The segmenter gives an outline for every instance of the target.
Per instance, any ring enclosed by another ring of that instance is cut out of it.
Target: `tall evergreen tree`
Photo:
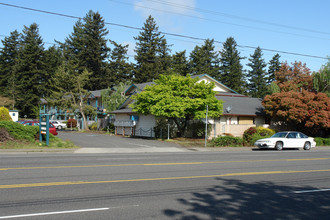
[[[221,74],[219,78],[217,78],[220,82],[237,92],[240,93],[244,93],[246,90],[246,85],[244,73],[242,64],[239,62],[245,57],[241,57],[239,52],[237,49],[237,44],[233,37],[230,37],[226,39],[226,40],[223,44],[223,48],[220,52],[220,70]]]
[[[268,73],[267,80],[267,84],[271,84],[274,80],[275,82],[275,72],[279,71],[281,67],[281,64],[279,58],[280,60],[280,56],[277,52],[277,54],[275,54],[269,62]]]
[[[112,85],[118,85],[119,82],[127,82],[127,81],[132,79],[132,66],[128,61],[129,59],[127,55],[129,45],[122,45],[117,43],[113,41],[110,41],[113,46],[114,44],[114,48],[110,50],[110,61],[108,71],[108,80],[110,80]]]
[[[265,70],[266,64],[263,58],[262,57],[262,51],[260,47],[257,47],[254,52],[254,54],[250,55],[249,61],[251,62],[246,65],[252,69],[248,71],[248,90],[249,94],[253,97],[263,98],[266,94],[267,93],[266,72]]]
[[[5,37],[2,41],[3,46],[0,51],[0,93],[5,96],[9,97],[13,100],[16,100],[16,95],[17,73],[17,64],[18,54],[21,43],[21,35],[17,30],[11,32],[9,37]]]
[[[55,74],[58,68],[62,63],[64,59],[61,51],[58,47],[54,46],[50,46],[44,53],[45,69],[49,76],[50,75],[49,79],[53,78],[51,76]],[[49,88],[51,89],[47,90],[45,96],[48,97],[51,95],[52,80],[47,80],[49,81],[45,82],[45,87]]]
[[[48,88],[46,86],[46,82],[48,82],[50,75],[45,71],[44,56],[44,45],[41,37],[39,34],[39,29],[37,24],[33,23],[28,27],[24,26],[21,48],[19,52],[18,58],[17,77],[19,83],[17,86],[18,95],[17,100],[17,105],[21,112],[25,115],[35,117],[38,115],[40,98],[44,97],[47,93]]]
[[[186,51],[184,50],[185,51],[177,52],[172,55],[171,68],[173,72],[180,75],[185,76],[189,73],[189,70],[188,63],[186,55]]]
[[[196,46],[190,55],[190,66],[191,74],[194,75],[207,74],[216,79],[219,79],[219,57],[217,52],[215,51],[214,40],[207,39],[202,46]]]
[[[166,40],[162,34],[159,31],[155,21],[153,17],[149,16],[144,24],[141,31],[138,36],[133,38],[136,40],[136,46],[135,50],[136,54],[135,56],[136,64],[134,72],[134,81],[138,83],[144,82],[151,81],[158,78],[160,74],[163,74],[167,69],[169,65],[168,62],[169,54],[170,50]]]
[[[107,41],[104,37],[108,34],[108,30],[105,27],[105,22],[101,15],[97,12],[89,11],[84,18],[76,23],[74,27],[73,33],[66,38],[64,43],[61,45],[64,51],[65,56],[73,66],[76,66],[77,71],[81,73],[85,68],[91,73],[89,83],[85,85],[87,89],[91,90],[95,90],[105,88],[109,86],[107,78],[106,70],[107,64],[106,62],[108,58],[110,49],[107,45]]]

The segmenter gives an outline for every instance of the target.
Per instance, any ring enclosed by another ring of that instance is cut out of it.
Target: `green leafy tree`
[[[268,73],[267,80],[267,84],[271,84],[275,79],[275,73],[280,70],[281,66],[281,63],[279,59],[280,59],[280,55],[278,53],[276,54],[275,54],[269,62]]]
[[[220,52],[220,71],[221,75],[216,79],[218,80],[222,83],[235,91],[239,93],[245,93],[246,89],[245,75],[243,69],[243,67],[240,61],[246,58],[242,57],[241,57],[239,52],[237,49],[237,44],[233,37],[230,37],[226,39],[226,40],[223,44],[223,48]]]
[[[185,51],[177,52],[173,55],[172,54],[171,68],[173,72],[180,75],[185,76],[189,73],[189,66],[186,55],[186,51],[184,50]]]
[[[17,91],[17,95],[16,104],[24,116],[25,115],[32,117],[37,117],[38,113],[40,98],[45,97],[49,88],[46,87],[48,80],[49,82],[50,75],[45,71],[44,54],[44,45],[41,37],[39,34],[39,29],[37,24],[33,23],[28,27],[24,26],[22,41],[18,56],[17,73],[17,82],[20,82],[16,84]]]
[[[190,53],[190,71],[192,75],[208,74],[209,75],[214,78],[218,80],[220,75],[219,68],[219,58],[218,53],[219,52],[215,51],[214,40],[207,39],[202,46],[195,46],[194,50]]]
[[[153,17],[149,16],[144,24],[141,31],[137,37],[133,37],[136,41],[136,46],[135,50],[136,54],[135,57],[136,63],[134,71],[134,81],[138,83],[146,82],[151,81],[158,78],[160,74],[164,74],[169,66],[168,62],[170,58],[168,54],[170,50],[166,40],[163,35],[159,32],[159,28],[156,23]]]
[[[82,73],[77,73],[73,67],[64,62],[63,62],[56,72],[52,79],[52,83],[53,87],[51,96],[46,100],[51,104],[58,106],[60,108],[67,109],[71,109],[79,113],[83,119],[84,125],[84,130],[89,130],[86,118],[86,114],[94,115],[95,109],[91,109],[91,107],[87,103],[87,98],[91,93],[84,88],[87,83],[88,83],[91,73],[85,69]]]
[[[106,29],[104,20],[101,15],[97,12],[89,11],[83,19],[78,21],[75,25],[73,29],[73,33],[66,38],[64,43],[61,43],[61,47],[63,50],[65,57],[70,63],[70,65],[75,67],[78,72],[82,73],[86,69],[91,73],[89,83],[86,83],[86,88],[90,90],[96,90],[112,86],[107,79],[107,60],[109,56],[109,51],[110,49],[107,45],[107,39],[105,38],[109,31]]]
[[[246,64],[252,69],[250,70],[249,70],[247,75],[248,79],[248,93],[253,97],[263,98],[266,94],[267,93],[266,72],[265,70],[266,64],[263,58],[262,57],[262,50],[258,46],[252,55],[251,55],[249,59],[250,63]]]
[[[127,83],[120,82],[118,85],[110,89],[110,88],[101,91],[101,96],[102,102],[104,105],[108,113],[115,110],[119,108],[119,107],[127,98],[124,93],[129,84],[126,82]]]
[[[319,72],[317,72],[313,73],[313,83],[314,89],[318,92],[322,92],[328,95],[329,98],[330,96],[330,60],[326,63],[328,64],[323,65]]]
[[[222,112],[222,101],[217,100],[215,96],[215,91],[213,91],[214,83],[207,83],[203,81],[197,84],[198,78],[191,78],[189,74],[187,77],[174,74],[171,75],[161,75],[159,79],[155,80],[155,84],[147,87],[141,92],[132,97],[135,101],[132,106],[135,111],[141,114],[151,114],[157,117],[165,117],[174,121],[181,135],[184,135],[188,121],[195,119],[200,119],[205,118],[207,104],[208,106],[208,115],[212,118],[219,117]]]
[[[321,131],[328,132],[330,125],[330,98],[325,94],[312,92],[312,77],[308,68],[300,62],[295,62],[291,67],[287,63],[283,63],[279,71],[275,72],[276,83],[280,91],[271,95],[267,95],[264,99],[263,104],[265,108],[265,113],[275,121],[283,122],[287,124],[296,126],[297,130],[302,130],[306,128],[305,132],[314,135]]]
[[[21,44],[21,35],[17,30],[11,32],[9,37],[5,37],[2,41],[3,46],[0,51],[0,90],[1,94],[11,98],[14,102],[12,104],[14,109],[14,106],[17,94],[16,88],[17,82],[17,73],[18,55]]]

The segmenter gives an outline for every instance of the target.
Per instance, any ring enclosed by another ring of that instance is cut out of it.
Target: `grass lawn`
[[[3,149],[46,149],[44,148],[51,149],[63,149],[76,148],[80,148],[72,143],[73,142],[67,141],[63,141],[62,139],[55,137],[57,138],[52,138],[50,141],[49,146],[47,146],[45,141],[44,140],[41,144],[39,141],[32,142],[17,140],[11,141],[7,141],[3,143],[0,143],[0,150]]]

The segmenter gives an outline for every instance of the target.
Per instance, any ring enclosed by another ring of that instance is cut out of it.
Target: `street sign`
[[[48,147],[49,143],[49,116],[51,115],[47,114],[40,114],[39,133],[40,134],[39,137],[39,141],[42,142],[43,136],[44,134],[46,137],[46,143]]]

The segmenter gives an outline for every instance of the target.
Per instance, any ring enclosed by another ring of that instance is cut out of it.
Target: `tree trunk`
[[[83,128],[84,128],[83,130],[89,131],[89,129],[85,114],[84,113],[83,103],[83,99],[82,95],[80,95],[79,110],[82,116],[83,120]]]

